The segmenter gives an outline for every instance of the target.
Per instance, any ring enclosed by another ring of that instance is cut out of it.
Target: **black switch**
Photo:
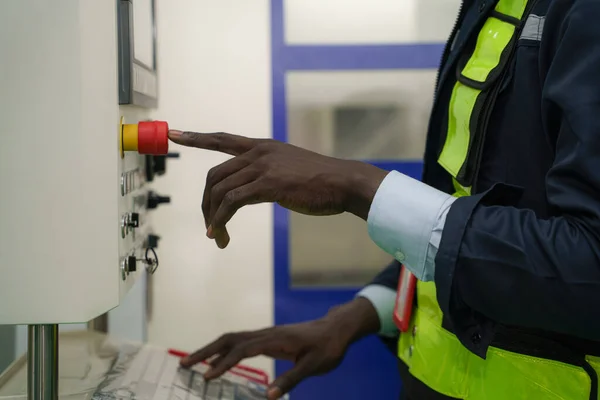
[[[146,245],[146,246],[144,247],[153,249],[158,247],[158,241],[160,240],[160,236],[153,234],[149,234],[147,238]]]
[[[131,227],[135,228],[139,227],[139,213],[136,213],[134,212],[130,214],[130,217],[128,222],[128,226]]]
[[[135,272],[137,269],[137,260],[135,256],[131,255],[127,257],[127,266],[128,272]]]
[[[152,191],[150,191],[149,193],[148,191],[147,202],[147,209],[154,209],[158,207],[159,206],[157,205],[170,203],[170,201],[171,201],[169,196],[163,196],[159,195]]]
[[[153,156],[149,155],[145,155],[145,163],[146,181],[148,182],[152,182],[154,178],[154,165]]]
[[[161,175],[165,174],[166,170],[166,158],[179,158],[179,153],[168,153],[167,155],[153,156],[146,156],[146,177],[148,182],[152,182],[156,175]]]
[[[160,176],[165,174],[166,172],[166,156],[154,156],[153,159],[153,172],[155,176]]]

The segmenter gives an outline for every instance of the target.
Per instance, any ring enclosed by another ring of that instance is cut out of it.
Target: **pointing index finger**
[[[188,147],[193,147],[220,152],[235,156],[242,154],[253,148],[256,144],[256,139],[221,132],[217,133],[203,133],[174,130],[169,130],[168,135],[170,140],[178,144]]]

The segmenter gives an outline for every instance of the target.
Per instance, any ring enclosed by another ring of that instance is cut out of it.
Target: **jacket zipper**
[[[515,43],[512,48],[506,64],[502,73],[498,79],[494,92],[488,100],[483,108],[480,112],[483,117],[478,121],[477,132],[476,131],[477,142],[474,147],[475,152],[473,170],[470,178],[471,182],[471,193],[477,193],[477,183],[479,176],[485,141],[489,121],[497,100],[503,82],[512,67],[517,49],[517,43]],[[540,0],[529,0],[522,18],[522,23],[517,27],[514,35],[517,42],[523,27],[525,21]],[[468,163],[471,156],[469,151],[466,162]]]

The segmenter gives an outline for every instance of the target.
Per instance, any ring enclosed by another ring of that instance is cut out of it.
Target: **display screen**
[[[143,64],[153,70],[154,70],[154,33],[153,10],[153,0],[135,0],[133,3],[133,21],[134,59],[138,62]]]

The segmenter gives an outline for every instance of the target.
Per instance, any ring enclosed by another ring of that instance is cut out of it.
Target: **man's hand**
[[[226,334],[217,340],[192,354],[180,362],[182,366],[188,368],[199,362],[209,360],[210,369],[204,374],[207,380],[217,378],[245,358],[261,355],[293,361],[296,365],[271,383],[268,390],[268,399],[273,400],[279,398],[291,390],[299,383],[309,377],[326,373],[337,367],[342,360],[349,345],[354,341],[368,334],[377,332],[380,328],[377,314],[370,302],[363,298],[357,298],[351,302],[333,309],[324,317],[318,320],[291,325],[278,326],[257,331]]]
[[[275,202],[290,210],[309,215],[332,215],[346,212],[350,212],[366,220],[372,200],[380,184],[388,172],[368,164],[356,161],[338,159],[321,155],[289,144],[267,139],[255,139],[224,133],[196,133],[171,130],[168,135],[172,141],[181,145],[227,153],[235,157],[209,170],[202,205],[208,237],[215,239],[219,247],[224,248],[230,241],[225,225],[242,206],[266,202]]]

